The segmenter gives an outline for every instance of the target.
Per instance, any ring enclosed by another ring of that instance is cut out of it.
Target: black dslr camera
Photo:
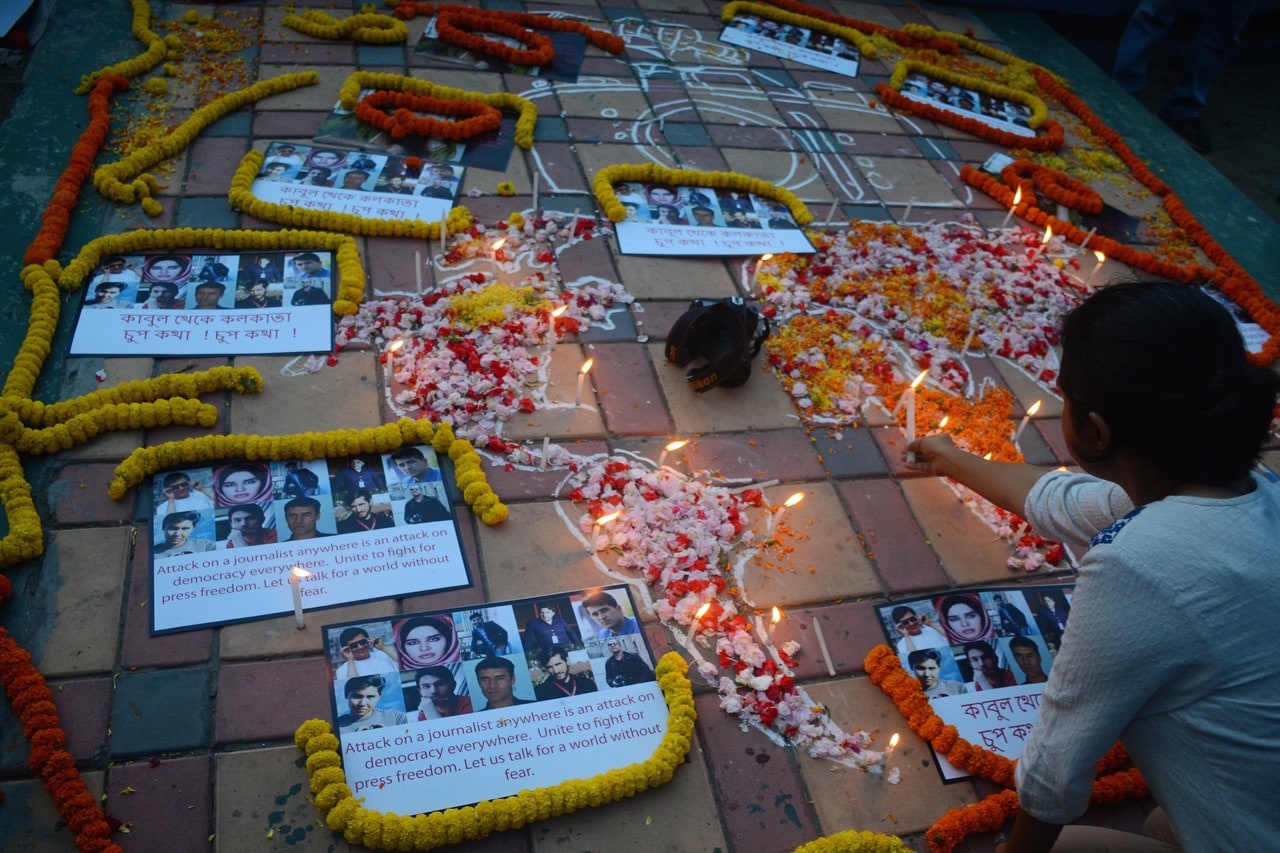
[[[689,309],[675,322],[668,336],[666,347],[666,360],[682,367],[699,358],[705,359],[706,364],[689,370],[685,376],[693,390],[699,394],[713,387],[737,387],[747,382],[751,374],[751,364],[771,330],[768,320],[739,297],[717,300],[699,299],[692,302]]]

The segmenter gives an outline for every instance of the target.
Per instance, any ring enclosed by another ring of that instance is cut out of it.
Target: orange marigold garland
[[[481,30],[507,36],[530,46],[544,38],[530,31],[535,30],[580,33],[591,44],[613,55],[620,55],[626,47],[622,37],[592,27],[582,22],[551,17],[544,14],[478,9],[465,6],[405,0],[386,0],[387,4],[395,7],[394,16],[403,20],[409,20],[419,15],[437,15],[436,30],[441,40],[477,52],[500,57],[515,64],[528,65],[543,65],[555,58],[553,49],[548,40],[548,55],[544,62],[534,62],[521,58],[513,58],[521,53],[497,42],[476,36],[467,30]],[[494,22],[499,26],[514,25],[520,33],[504,32],[488,25]],[[477,27],[476,21],[484,22]]]
[[[367,124],[385,131],[398,140],[410,135],[440,138],[451,141],[461,141],[498,129],[501,119],[500,111],[487,103],[391,91],[376,91],[359,100],[355,112],[357,118]],[[453,116],[469,116],[461,121],[446,121],[416,113],[431,113]]]
[[[877,23],[846,17],[794,0],[767,0],[771,5],[794,13],[856,29],[867,34],[881,36],[908,48],[924,48],[945,54],[955,54],[959,52],[959,47],[954,41],[944,38],[931,35],[923,38],[912,34],[905,29],[897,30]]]
[[[1018,159],[1001,170],[1001,178],[1008,187],[1022,187],[1025,198],[1033,188],[1047,198],[1072,209],[1091,215],[1099,215],[1103,209],[1103,200],[1099,193],[1078,179],[1074,178],[1059,170],[1040,165],[1025,159]]]

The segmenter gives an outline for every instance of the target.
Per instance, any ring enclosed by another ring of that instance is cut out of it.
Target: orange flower
[[[363,122],[387,132],[396,140],[411,135],[442,138],[451,141],[461,141],[498,129],[501,119],[500,111],[487,103],[454,99],[447,99],[396,91],[376,91],[361,99],[356,106],[355,115]],[[462,121],[445,121],[415,114],[424,112],[470,117]],[[390,116],[385,111],[386,107],[395,110]]]

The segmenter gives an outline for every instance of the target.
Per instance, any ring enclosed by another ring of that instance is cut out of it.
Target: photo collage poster
[[[933,708],[946,724],[956,726],[962,738],[1010,759],[1017,759],[1034,723],[1044,683],[1048,677],[1070,614],[1073,585],[1054,585],[956,591],[876,606],[881,623],[904,668],[919,680]],[[944,782],[969,778],[940,756],[936,756]]]
[[[332,252],[294,250],[236,254],[184,253],[130,254],[105,256],[84,286],[85,296],[72,338],[70,355],[131,356],[287,354],[329,352],[333,350],[333,319],[331,305],[336,278]]]
[[[1023,103],[1002,99],[971,89],[937,80],[920,73],[910,73],[904,81],[900,93],[908,99],[938,108],[965,118],[974,119],[996,129],[1027,137],[1035,137],[1037,132],[1028,125],[1032,114],[1031,108]]]
[[[681,256],[752,255],[768,253],[813,253],[813,247],[785,204],[770,198],[752,195],[739,190],[621,181],[613,185],[614,194],[627,212],[626,219],[614,224],[620,250],[623,254]]]
[[[346,110],[339,101],[317,130],[314,140],[320,146],[355,147],[404,158],[411,156],[433,163],[446,163],[485,170],[505,171],[515,146],[516,117],[504,115],[497,130],[468,139],[465,143],[446,140],[442,138],[410,135],[398,140],[387,131],[360,121],[353,111]],[[360,91],[361,98],[373,93],[373,88]],[[450,118],[446,116],[434,116],[441,119]]]
[[[861,57],[857,47],[842,39],[806,28],[745,14],[738,14],[727,24],[720,37],[723,42],[764,54],[849,77],[857,77]]]
[[[412,165],[409,157],[370,151],[313,146],[275,141],[265,151],[262,169],[252,184],[252,194],[262,201],[377,219],[437,222],[447,215],[457,197],[466,167],[450,162],[424,162],[420,166]]]
[[[331,670],[334,727],[341,740],[348,785],[372,809],[409,815],[457,807],[596,774],[647,760],[666,733],[667,708],[653,669],[656,663],[642,631],[636,606],[626,586],[614,586],[324,626],[325,651]]]
[[[184,467],[152,477],[152,603],[153,634],[279,615],[293,610],[290,576],[295,566],[309,573],[298,583],[305,610],[472,585],[434,448],[410,445],[388,453],[363,453],[345,458],[267,462],[230,462]]]
[[[545,66],[518,65],[497,57],[472,51],[439,39],[436,27],[436,19],[433,15],[428,21],[423,33],[414,48],[414,54],[453,61],[470,69],[516,74],[564,82],[576,82],[585,56],[587,39],[580,33],[549,31],[536,31],[549,38],[554,52],[552,60]],[[510,37],[491,32],[482,32],[484,38],[518,50],[528,48],[524,44]]]

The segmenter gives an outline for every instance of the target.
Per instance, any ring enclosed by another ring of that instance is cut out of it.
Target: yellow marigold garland
[[[875,59],[878,55],[878,50],[869,38],[860,31],[838,23],[783,10],[775,6],[743,0],[736,0],[725,5],[721,13],[721,21],[727,24],[741,12],[762,18],[813,30],[842,39],[856,46],[862,56],[867,59]]]
[[[403,237],[418,239],[440,239],[441,223],[418,220],[387,220],[363,217],[351,214],[305,208],[265,201],[253,195],[252,184],[261,171],[264,161],[264,153],[250,150],[245,156],[232,179],[228,197],[232,206],[261,220],[308,229],[318,229],[370,236]],[[447,215],[446,229],[450,235],[464,231],[472,225],[472,213],[463,205],[454,205]],[[349,314],[354,312],[354,306],[339,311],[335,301],[335,312]]]
[[[336,40],[346,38],[369,44],[388,45],[406,42],[408,38],[408,29],[406,24],[394,17],[370,12],[360,12],[340,20],[316,9],[310,9],[302,15],[286,14],[281,21],[284,26],[313,37],[328,40]]]
[[[339,90],[339,101],[344,109],[354,112],[362,91],[370,89],[401,91],[438,98],[479,101],[502,110],[516,112],[518,116],[515,134],[515,143],[524,150],[532,148],[534,128],[538,117],[537,107],[527,99],[508,92],[490,93],[476,92],[434,84],[429,81],[390,73],[356,71],[349,76]]]
[[[868,831],[849,830],[811,841],[795,849],[794,853],[894,853],[911,850],[896,836]]]
[[[234,110],[267,97],[320,82],[317,72],[300,72],[260,81],[242,90],[224,96],[194,111],[192,115],[168,135],[116,162],[98,168],[93,174],[93,185],[104,197],[125,204],[141,201],[142,210],[150,216],[158,216],[162,211],[160,203],[150,196],[160,187],[159,181],[145,170],[175,155],[189,145],[202,130]]]
[[[129,489],[140,484],[145,477],[172,467],[228,460],[274,461],[344,457],[362,453],[387,453],[411,444],[431,444],[439,453],[446,453],[454,463],[456,477],[469,484],[464,488],[464,499],[486,525],[498,525],[508,517],[509,511],[489,486],[482,469],[482,459],[469,442],[453,435],[451,424],[404,418],[394,423],[373,428],[336,430],[323,433],[304,433],[280,436],[236,435],[209,435],[135,449],[116,469],[108,490],[109,497],[120,500]]]
[[[896,64],[888,85],[896,90],[901,90],[906,78],[909,73],[915,72],[949,84],[975,90],[992,97],[1023,104],[1032,110],[1032,114],[1028,120],[1028,126],[1036,131],[1048,120],[1048,106],[1041,98],[1023,91],[917,60],[903,59]]]
[[[813,215],[799,198],[789,191],[770,182],[733,172],[714,171],[708,172],[686,169],[672,169],[653,164],[614,164],[601,169],[593,180],[593,191],[608,218],[615,223],[626,219],[626,210],[613,192],[613,185],[620,181],[633,181],[647,183],[664,183],[676,186],[691,186],[738,190],[774,199],[786,205],[799,225],[804,226],[813,221]]]
[[[336,287],[332,308],[336,315],[354,315],[363,299],[365,291],[365,272],[355,240],[350,236],[329,231],[303,230],[268,231],[179,228],[175,229],[144,229],[123,234],[103,236],[87,243],[61,273],[59,283],[64,290],[76,289],[90,276],[103,257],[147,251],[165,251],[203,247],[221,250],[276,250],[294,248],[333,251],[337,270]]]
[[[482,839],[497,831],[520,828],[530,822],[572,813],[584,807],[603,805],[668,782],[690,749],[696,715],[686,662],[674,651],[661,658],[655,671],[669,709],[666,734],[650,759],[587,778],[571,780],[555,786],[524,790],[514,796],[411,817],[365,809],[346,783],[338,748],[339,742],[328,722],[316,719],[305,721],[295,733],[295,744],[307,755],[306,764],[315,801],[329,828],[342,833],[347,841],[374,849],[427,851],[449,844]]]
[[[75,90],[76,94],[87,94],[101,77],[111,75],[133,78],[145,73],[166,60],[176,58],[180,49],[180,44],[177,39],[166,39],[150,29],[152,12],[148,0],[130,0],[133,13],[131,28],[132,35],[147,48],[143,53],[135,57],[95,71],[83,77],[80,84]]]
[[[8,526],[8,532],[0,541],[0,566],[9,566],[37,557],[43,553],[43,534],[42,523],[33,501],[31,488],[25,476],[18,453],[10,442],[0,443],[0,500]],[[6,414],[3,419],[3,427],[7,433],[17,422],[12,414]]]

